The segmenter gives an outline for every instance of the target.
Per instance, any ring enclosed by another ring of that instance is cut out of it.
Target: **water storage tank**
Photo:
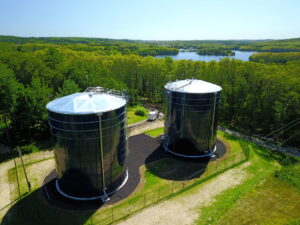
[[[126,182],[128,177],[128,173],[125,167],[125,163],[127,152],[126,121],[126,98],[124,93],[105,89],[100,87],[88,88],[84,93],[76,93],[53,100],[47,104],[49,121],[51,132],[55,139],[55,156],[57,176],[56,187],[59,193],[68,198],[79,200],[89,200],[100,199],[103,201],[109,200],[108,195],[120,189]]]
[[[217,126],[218,110],[220,102],[220,95],[222,88],[217,85],[200,80],[190,79],[166,83],[168,84],[165,85],[166,97],[166,108],[165,131],[165,139],[164,146],[165,150],[179,156],[191,158],[195,158],[207,156],[211,156],[216,149],[216,136]]]

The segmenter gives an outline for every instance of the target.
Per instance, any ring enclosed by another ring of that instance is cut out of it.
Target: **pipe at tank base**
[[[126,183],[127,182],[129,177],[128,173],[128,169],[126,169],[126,175],[124,180],[120,186],[119,186],[114,190],[108,193],[106,193],[103,195],[101,195],[93,197],[77,197],[69,195],[63,192],[59,185],[58,179],[56,179],[55,184],[57,191],[63,196],[70,199],[74,200],[85,201],[96,200],[100,199],[103,203],[109,200],[110,200],[108,196],[116,192],[122,188]]]

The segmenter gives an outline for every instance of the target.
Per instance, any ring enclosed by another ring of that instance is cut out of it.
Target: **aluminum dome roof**
[[[185,79],[187,80],[181,80],[167,83],[165,86],[166,89],[171,91],[185,93],[213,93],[221,91],[223,89],[219,86],[202,80],[189,79]]]
[[[85,92],[81,93],[76,93],[56,99],[50,102],[45,107],[50,111],[63,114],[88,114],[104,112],[114,110],[119,108],[125,105],[126,101],[124,98],[105,93],[100,93]]]

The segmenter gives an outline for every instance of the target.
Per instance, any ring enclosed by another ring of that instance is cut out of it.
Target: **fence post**
[[[93,219],[92,221],[93,216],[93,214],[90,219],[90,221],[91,225],[93,225]]]
[[[174,182],[172,180],[172,195],[174,192],[174,188],[173,185],[174,187]]]

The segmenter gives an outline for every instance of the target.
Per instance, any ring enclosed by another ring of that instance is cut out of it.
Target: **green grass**
[[[269,224],[276,225],[287,224],[291,220],[295,218],[300,218],[300,194],[294,187],[275,178],[271,176],[262,181],[256,188],[240,198],[234,205],[226,215],[222,218],[218,224],[230,225],[233,224]]]
[[[265,148],[258,147],[248,143],[251,149],[249,164],[245,169],[248,174],[249,178],[240,185],[225,191],[216,197],[216,201],[209,206],[200,208],[200,214],[196,224],[200,225],[205,224],[217,225],[222,224],[273,224],[286,224],[295,219],[300,217],[300,192],[294,187],[288,183],[274,177],[275,172],[283,170],[281,174],[284,177],[296,177],[294,176],[286,176],[285,169],[277,159],[286,159],[291,160],[289,156],[285,156],[279,153],[272,152]],[[293,183],[298,183],[299,173],[294,173],[294,175],[298,174]]]
[[[156,137],[157,137],[163,134],[164,132],[164,128],[162,127],[163,128],[158,128],[147,131],[144,133],[150,136],[155,138]]]
[[[234,154],[242,151],[242,148],[239,142],[240,139],[232,135],[225,133],[222,131],[218,131],[217,133],[218,137],[222,137],[220,138],[224,139],[230,144],[232,153],[234,153]]]
[[[148,118],[148,110],[141,106],[136,106],[134,107],[128,107],[127,117],[128,119],[128,124],[132,124],[135,123],[145,120]],[[144,116],[141,116],[135,115],[135,111],[140,109],[143,110],[147,112]]]
[[[29,191],[25,177],[24,171],[22,167],[17,167],[17,169],[13,168],[8,171],[8,175],[10,184],[11,194],[11,199],[16,199],[27,193]]]
[[[16,168],[14,167],[8,170],[8,176],[10,184],[11,192],[11,199],[16,199],[25,194],[29,192],[28,186],[25,175],[24,170],[21,163],[20,158],[16,158],[17,167]],[[25,168],[28,175],[28,168],[30,168],[30,164],[31,165],[47,160],[51,159],[53,157],[46,157],[42,159],[34,159],[36,158],[31,159],[31,161],[24,160]],[[38,181],[37,177],[30,177],[29,182],[30,180],[31,189],[35,189],[39,188],[40,184]]]

